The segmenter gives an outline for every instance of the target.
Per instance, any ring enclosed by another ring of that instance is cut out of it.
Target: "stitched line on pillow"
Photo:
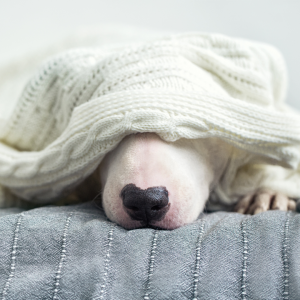
[[[284,238],[282,254],[283,254],[283,258],[284,276],[284,283],[283,298],[284,300],[288,300],[289,298],[289,262],[288,257],[289,239],[288,234],[289,230],[289,226],[290,218],[291,212],[287,213],[287,218],[284,227]]]
[[[106,252],[104,266],[104,271],[103,282],[101,286],[100,294],[98,297],[94,298],[93,299],[93,300],[104,299],[104,297],[106,285],[109,269],[110,261],[110,256],[113,238],[113,234],[116,226],[116,224],[113,224],[112,223],[111,228],[108,233],[107,249]]]
[[[20,227],[22,219],[25,216],[23,215],[25,214],[21,213],[17,221],[14,233],[13,241],[13,245],[11,255],[11,259],[10,274],[4,287],[2,294],[3,295],[2,300],[5,300],[8,293],[8,288],[9,290],[11,280],[14,276],[15,272],[16,258],[17,249],[18,245],[17,245]]]
[[[242,237],[243,241],[243,256],[242,273],[241,286],[241,290],[242,300],[246,300],[246,283],[247,269],[248,255],[249,255],[248,248],[249,250],[248,244],[247,233],[245,228],[246,226],[244,222],[245,220],[243,220],[241,224]],[[247,220],[248,218],[245,219]]]
[[[151,247],[149,264],[148,275],[146,286],[146,291],[144,296],[144,300],[149,300],[149,293],[151,285],[151,278],[153,274],[154,262],[154,261],[157,245],[158,232],[156,229],[153,234],[153,238]]]
[[[197,300],[198,298],[198,293],[197,288],[198,290],[199,275],[201,252],[201,247],[202,237],[204,232],[204,228],[205,220],[202,220],[201,222],[199,234],[196,247],[196,257],[195,268],[193,276],[193,300]]]
[[[56,272],[55,281],[54,286],[55,284],[53,296],[52,300],[53,299],[58,299],[58,290],[60,282],[61,274],[62,267],[66,258],[66,242],[67,234],[69,227],[70,221],[73,214],[74,213],[70,213],[66,221],[64,228],[62,242],[61,249],[61,253],[60,260],[58,268]]]

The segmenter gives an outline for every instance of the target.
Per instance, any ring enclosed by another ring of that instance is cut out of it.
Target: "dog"
[[[101,190],[101,195],[100,199],[103,210],[109,219],[127,229],[148,227],[164,229],[174,229],[195,221],[203,210],[211,194],[224,172],[232,152],[232,146],[218,138],[188,139],[180,139],[174,142],[167,142],[163,140],[155,133],[137,133],[126,136],[116,148],[107,154],[92,176],[94,184],[83,183],[84,191],[79,198],[87,195],[87,189],[91,196]],[[296,209],[295,201],[280,193],[266,189],[258,189],[241,197],[234,209],[237,213],[250,214],[257,214],[265,211],[278,209],[283,211]]]

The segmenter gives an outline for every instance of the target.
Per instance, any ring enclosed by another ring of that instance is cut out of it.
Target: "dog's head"
[[[102,189],[102,205],[109,219],[128,229],[149,226],[167,229],[173,229],[194,221],[202,211],[211,189],[217,182],[225,169],[231,150],[229,145],[215,138],[211,138],[196,140],[181,139],[173,143],[164,142],[157,134],[150,133],[128,135],[117,147],[105,157],[100,166],[100,174]]]

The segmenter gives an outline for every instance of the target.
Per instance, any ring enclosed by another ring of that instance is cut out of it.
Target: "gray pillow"
[[[196,222],[171,231],[148,229],[126,230],[107,220],[104,214],[90,202],[81,205],[58,207],[45,207],[22,212],[2,209],[0,221],[1,236],[0,243],[0,299],[7,299],[123,299],[276,299],[300,299],[300,215],[292,212],[270,211],[253,216],[224,212],[202,214]]]

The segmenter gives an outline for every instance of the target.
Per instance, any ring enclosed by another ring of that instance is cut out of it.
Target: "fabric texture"
[[[300,299],[300,261],[299,257],[300,215],[292,212],[270,211],[253,216],[222,212],[210,214],[202,214],[196,222],[172,231],[146,229],[126,230],[107,220],[102,212],[90,202],[83,205],[59,207],[46,207],[15,214],[11,211],[1,210],[4,215],[0,219],[1,236],[0,243],[0,300],[43,299],[161,299],[257,299]]]
[[[290,197],[300,197],[300,181],[299,172],[300,119],[298,114],[284,104],[286,89],[286,72],[283,60],[278,51],[271,46],[214,34],[193,33],[173,35],[130,45],[107,45],[102,47],[73,49],[53,57],[46,61],[25,87],[9,120],[0,130],[0,183],[22,198],[42,203],[55,199],[66,189],[71,189],[95,170],[107,152],[113,149],[126,135],[137,132],[156,132],[163,139],[171,142],[181,138],[196,139],[214,136],[222,139],[235,146],[234,153],[216,190],[218,197],[229,204],[249,190],[262,186],[281,191]],[[277,165],[270,168],[265,164],[273,164],[294,169],[284,172]]]

